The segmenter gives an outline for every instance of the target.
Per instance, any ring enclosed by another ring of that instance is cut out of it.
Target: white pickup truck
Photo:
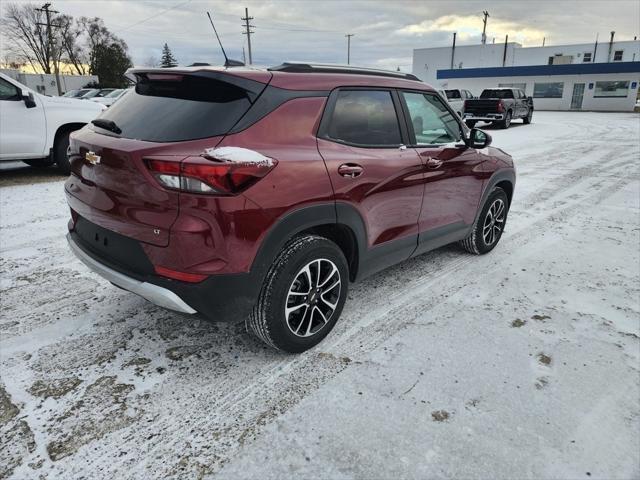
[[[4,74],[0,73],[0,161],[20,160],[32,166],[47,166],[56,164],[60,171],[69,173],[67,150],[70,132],[80,128],[94,119],[107,107],[98,103],[62,97],[50,97],[39,94]]]

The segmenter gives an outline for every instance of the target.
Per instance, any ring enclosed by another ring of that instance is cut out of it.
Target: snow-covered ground
[[[352,286],[344,313],[333,332],[316,348],[297,357],[275,353],[245,333],[242,325],[217,324],[164,310],[107,283],[89,271],[69,253],[64,237],[68,213],[62,191],[63,178],[47,172],[27,169],[0,172],[1,317],[0,322],[0,477],[25,478],[259,478],[640,478],[640,116],[636,114],[536,112],[532,126],[513,125],[508,131],[490,129],[495,144],[515,156],[519,180],[505,235],[492,254],[476,258],[452,246],[413,259]]]

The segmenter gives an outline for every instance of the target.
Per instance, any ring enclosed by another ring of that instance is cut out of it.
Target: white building
[[[58,96],[58,91],[55,74],[42,74],[22,73],[18,70],[12,69],[0,69],[0,72],[16,80],[35,91],[42,94],[54,96]],[[73,75],[59,74],[61,91],[64,93],[71,90],[83,88],[87,84],[93,82],[98,82],[98,76],[94,75]]]
[[[415,49],[413,55],[413,74],[437,88],[465,88],[477,95],[485,88],[500,86],[511,86],[523,88],[527,94],[534,97],[535,108],[543,110],[579,110],[632,111],[635,105],[640,81],[640,41],[630,41],[536,47],[524,47],[514,42],[510,43]]]

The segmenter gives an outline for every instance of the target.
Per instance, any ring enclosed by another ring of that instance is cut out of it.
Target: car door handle
[[[341,176],[350,178],[354,178],[362,174],[363,170],[364,170],[362,166],[355,164],[350,163],[346,164],[339,165],[338,172]]]
[[[436,158],[431,158],[431,157],[426,160],[426,164],[428,168],[430,168],[434,169],[439,167],[442,165],[443,161]]]

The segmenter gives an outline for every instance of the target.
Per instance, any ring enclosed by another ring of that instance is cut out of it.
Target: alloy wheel
[[[504,227],[506,210],[504,201],[499,198],[493,202],[488,210],[484,220],[482,232],[484,243],[489,246],[493,245],[499,238]]]
[[[300,337],[309,337],[319,332],[324,326],[328,324],[337,307],[340,298],[341,284],[340,272],[335,264],[330,260],[322,258],[313,260],[304,266],[296,275],[289,289],[285,305],[285,318],[288,327],[293,334]]]

